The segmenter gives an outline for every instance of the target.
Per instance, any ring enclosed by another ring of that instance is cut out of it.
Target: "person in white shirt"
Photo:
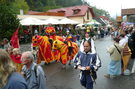
[[[83,45],[84,41],[88,40],[86,41],[90,40],[91,41],[91,45],[92,53],[96,53],[94,41],[89,35],[87,32],[85,35],[85,39],[82,40],[80,47],[80,51],[83,52],[84,50],[84,49]]]
[[[121,34],[120,37],[119,45],[124,47],[128,41],[128,37],[123,34]]]

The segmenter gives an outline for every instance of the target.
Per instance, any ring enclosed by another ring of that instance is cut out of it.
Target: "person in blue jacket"
[[[23,76],[16,72],[16,67],[13,63],[8,53],[4,50],[0,49],[0,89],[28,89],[25,79],[24,80]]]
[[[101,62],[98,56],[95,52],[93,53],[92,54],[91,43],[89,40],[85,40],[87,41],[84,41],[83,45],[84,47],[84,51],[82,52],[83,51],[78,52],[78,53],[75,58],[74,63],[75,61],[76,65],[75,67],[80,70],[80,81],[81,85],[85,87],[87,89],[93,89],[93,78],[91,74],[91,71],[97,71],[100,66],[101,66]]]
[[[46,82],[46,77],[42,67],[41,66],[36,64],[35,62],[34,64],[34,57],[32,53],[33,52],[27,51],[25,52],[23,52],[21,57],[22,61],[22,62],[24,65],[22,69],[22,76],[23,74],[25,78],[29,89],[47,89]]]

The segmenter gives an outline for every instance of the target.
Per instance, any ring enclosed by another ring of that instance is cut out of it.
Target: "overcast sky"
[[[121,14],[121,7],[122,9],[129,8],[135,8],[135,0],[84,0],[90,3],[90,5],[95,6],[98,8],[104,9],[105,10],[109,12],[112,17],[115,17],[117,14],[117,16]]]

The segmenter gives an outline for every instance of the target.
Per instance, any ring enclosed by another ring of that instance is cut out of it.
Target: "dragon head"
[[[35,47],[39,45],[41,36],[37,35],[36,35],[32,37],[32,43],[33,47]]]

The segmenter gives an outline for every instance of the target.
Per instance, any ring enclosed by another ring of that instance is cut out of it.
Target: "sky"
[[[121,9],[134,8],[135,8],[135,0],[83,0],[89,2],[91,6],[95,6],[100,9],[103,9],[109,12],[112,18],[113,17],[120,16],[121,14]]]

